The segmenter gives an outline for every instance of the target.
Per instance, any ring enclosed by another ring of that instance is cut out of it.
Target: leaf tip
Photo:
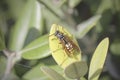
[[[107,37],[103,39],[106,41],[109,45],[109,37]]]

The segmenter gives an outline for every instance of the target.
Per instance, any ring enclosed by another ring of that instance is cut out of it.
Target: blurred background
[[[2,36],[0,42],[0,73],[0,80],[3,75],[5,71],[7,64],[6,66],[7,60],[5,54],[3,54],[2,50],[6,48],[11,51],[15,51],[17,52],[21,51],[28,45],[33,41],[47,34],[48,36],[52,23],[56,23],[63,26],[71,31],[73,35],[75,35],[81,48],[82,53],[83,57],[88,63],[89,66],[90,62],[90,60],[93,53],[96,47],[101,40],[106,37],[109,37],[110,41],[109,49],[104,67],[103,71],[99,79],[100,80],[120,80],[120,0],[0,0],[0,36]],[[40,66],[42,65],[46,65],[51,67],[55,69],[60,73],[61,69],[57,67],[55,62],[52,58],[50,54],[51,53],[46,53],[43,57],[28,59],[23,57],[16,61],[15,64],[12,69],[9,80],[38,80],[36,79],[43,80],[48,80],[44,74],[40,71]],[[82,36],[78,35],[78,34],[82,26],[88,26],[86,27],[93,26]],[[41,50],[41,53],[50,52],[48,47],[44,47],[46,48]],[[72,32],[73,29],[78,32],[78,33]],[[49,39],[46,39],[42,41],[46,41]]]

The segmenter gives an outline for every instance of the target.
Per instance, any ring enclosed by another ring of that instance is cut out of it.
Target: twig
[[[61,16],[60,16],[50,8],[47,4],[40,0],[37,0],[42,4],[51,12],[57,17],[61,19],[62,20]]]
[[[6,64],[6,69],[4,74],[2,80],[7,80],[13,66],[14,66],[15,62],[14,60],[15,58],[16,53],[14,52],[8,51],[10,50],[5,49],[4,51],[3,49],[3,53],[7,56],[7,64],[6,62],[7,66]]]

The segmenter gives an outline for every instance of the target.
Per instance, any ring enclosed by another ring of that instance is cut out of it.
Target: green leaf
[[[35,3],[35,0],[28,0],[26,6],[25,4],[25,8],[24,8],[22,12],[21,10],[21,14],[18,19],[15,25],[12,29],[10,35],[9,45],[9,49],[12,50],[18,51],[22,49],[24,45],[25,40],[29,29],[30,28],[29,25],[30,20],[32,11],[33,11],[33,5],[34,7],[33,3]]]
[[[84,76],[87,72],[88,71],[88,67],[86,63],[87,62],[80,61],[82,62],[78,61],[80,62],[75,62],[71,64],[65,68],[65,75],[70,78],[73,79],[79,79]]]
[[[61,75],[52,69],[44,66],[40,68],[42,69],[41,70],[48,76],[53,80],[65,80],[65,78]]]
[[[91,80],[98,80],[98,79],[103,68],[104,63],[106,58],[107,53],[109,44],[109,40],[110,39],[106,38],[102,40],[97,47],[92,57],[92,59],[90,63],[89,75],[88,79]]]
[[[91,28],[92,29],[97,23],[100,19],[101,17],[101,15],[98,15],[94,16],[84,22],[79,24],[77,27],[77,31],[72,31],[74,32],[76,37],[81,38],[87,34],[88,32],[88,30],[89,32]]]
[[[43,32],[44,31],[43,28],[44,26],[43,25],[42,21],[43,22],[42,14],[41,9],[41,5],[37,0],[34,4],[33,2],[33,10],[31,14],[30,23],[29,25],[30,27],[29,31],[26,38],[24,46],[25,46],[32,41],[39,37]],[[44,29],[45,29],[46,28],[44,28]]]
[[[64,72],[61,70],[64,70],[57,65],[56,64],[52,57],[53,56],[48,56],[50,57],[44,58],[39,60],[39,64],[37,61],[38,64],[33,67],[27,72],[23,75],[22,80],[24,79],[27,80],[50,80],[49,77],[44,74],[40,69],[41,66],[47,66],[53,69],[62,74]]]
[[[110,0],[101,0],[101,3],[100,3],[96,13],[99,14],[101,14],[106,11],[110,9],[112,9],[113,5],[113,2]],[[106,4],[107,2],[107,6]],[[114,6],[114,8],[115,8],[115,7]]]
[[[9,6],[10,15],[9,16],[16,19],[17,20],[20,15],[22,10],[23,10],[26,5],[27,1],[26,2],[21,0],[10,0],[6,1],[6,4],[10,5]],[[8,12],[8,14],[9,14],[9,13]]]
[[[81,76],[80,80],[88,80],[86,78],[82,77]]]
[[[70,64],[74,62],[82,60],[81,59],[81,52],[82,51],[78,50],[77,51],[75,46],[73,46],[73,51],[72,49],[71,53],[68,53],[66,52],[64,46],[65,48],[65,46],[64,42],[59,40],[54,34],[55,34],[56,30],[59,30],[61,34],[62,32],[65,38],[65,40],[66,38],[69,43],[70,41],[72,45],[73,44],[77,46],[78,49],[79,49],[79,48],[78,44],[76,40],[66,29],[59,25],[55,24],[53,24],[50,31],[49,41],[50,49],[52,53],[53,58],[54,58],[58,65],[59,65],[63,68],[64,68]],[[61,45],[60,43],[61,41]]]
[[[47,78],[45,74],[44,76],[44,74],[40,69],[41,64],[38,64],[38,65],[34,67],[23,75],[22,78],[22,80],[49,80],[48,76]]]
[[[73,8],[79,4],[82,0],[69,0],[69,6]]]
[[[21,51],[18,53],[22,53],[22,57],[25,59],[31,59],[29,60],[34,59],[38,59],[46,57],[50,55],[50,52],[48,42],[48,35],[45,35],[37,39],[32,42]]]
[[[34,5],[33,8],[31,19],[30,24],[30,26],[35,28],[36,29],[40,31],[40,34],[42,34],[43,29],[44,25],[43,27],[42,22],[43,19],[42,18],[41,5],[37,0],[33,5]]]
[[[1,29],[0,30],[0,51],[4,49],[5,49],[5,42],[3,33]]]

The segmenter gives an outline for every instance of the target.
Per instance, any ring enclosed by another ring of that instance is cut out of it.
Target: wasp
[[[60,44],[62,44],[63,49],[64,49],[66,54],[69,56],[71,56],[72,53],[73,55],[75,51],[80,51],[80,48],[73,42],[74,41],[70,39],[70,37],[62,33],[62,32],[58,30],[57,29],[53,35],[57,37],[58,40],[59,38]]]

